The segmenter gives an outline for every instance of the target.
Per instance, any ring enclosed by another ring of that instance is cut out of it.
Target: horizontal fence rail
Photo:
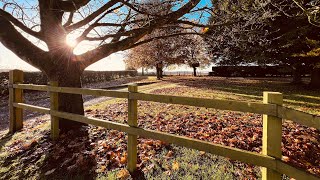
[[[13,87],[14,88],[18,89],[33,90],[51,92],[61,93],[74,94],[88,95],[99,96],[103,96],[119,98],[128,98],[128,92],[115,91],[109,90],[96,89],[82,88],[61,87],[55,87],[44,85],[40,85],[22,84],[14,84]]]
[[[19,89],[32,90],[61,93],[78,94],[84,95],[103,96],[118,98],[127,98],[137,100],[148,101],[173,104],[185,105],[218,109],[223,110],[229,110],[234,111],[247,112],[259,114],[265,114],[279,117],[284,119],[291,120],[297,123],[320,130],[320,116],[313,115],[300,111],[285,107],[278,107],[274,104],[267,104],[255,102],[236,101],[228,100],[209,99],[201,98],[185,97],[177,96],[161,95],[142,93],[131,93],[119,91],[105,90],[99,89],[81,88],[59,87],[55,87],[44,85],[20,84],[14,84],[13,88]]]
[[[38,112],[51,115],[51,137],[54,139],[58,138],[59,134],[58,122],[60,118],[112,129],[128,133],[128,168],[131,173],[136,169],[137,157],[137,136],[154,139],[218,155],[246,163],[263,167],[262,172],[263,179],[280,179],[282,174],[286,174],[291,177],[298,179],[319,179],[318,177],[301,169],[293,167],[281,160],[281,134],[282,118],[294,121],[303,125],[320,129],[320,117],[288,108],[282,106],[282,93],[264,92],[264,103],[225,100],[209,99],[187,97],[160,95],[141,93],[138,92],[137,85],[129,85],[129,91],[115,91],[96,89],[81,88],[59,87],[56,82],[50,82],[51,86],[42,85],[22,84],[22,78],[21,71],[14,71],[10,73],[11,82],[10,93],[10,133],[22,128],[22,109]],[[185,105],[235,111],[247,112],[263,114],[263,149],[262,154],[194,139],[186,137],[137,127],[137,100],[174,104]],[[58,111],[57,106],[58,93],[80,94],[84,95],[103,96],[128,99],[128,125],[70,113]],[[51,108],[47,108],[26,104],[22,102],[22,98],[23,94],[22,89],[42,91],[46,91],[50,93]]]
[[[306,126],[315,128],[319,130],[320,130],[320,116],[318,116],[310,114],[300,111],[295,110],[290,108],[284,107],[279,107],[278,112],[278,117],[289,120],[291,120],[295,122]]]
[[[267,104],[251,102],[237,101],[228,100],[208,99],[201,98],[185,97],[178,96],[160,95],[153,94],[137,93],[133,93],[129,95],[131,99],[156,102],[172,104],[186,105],[200,107],[212,108],[216,109],[236,111],[256,113],[259,114],[277,115],[277,106],[273,104]]]
[[[33,111],[45,114],[50,114],[50,108],[47,108],[36,106],[23,103],[13,103],[13,107],[20,108],[26,110]]]

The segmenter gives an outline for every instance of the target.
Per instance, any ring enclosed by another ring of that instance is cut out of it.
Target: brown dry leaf
[[[110,144],[109,146],[106,142],[103,142],[102,145],[104,148],[109,149],[110,148]]]
[[[130,174],[128,170],[127,169],[124,169],[120,170],[117,174],[117,178],[121,180],[124,180],[129,178],[130,176]]]
[[[120,158],[120,163],[122,164],[126,164],[127,160],[127,158],[128,157],[124,156]]]
[[[179,170],[179,163],[176,161],[175,160],[172,164],[172,170],[174,171]]]
[[[169,158],[173,156],[173,151],[168,151],[168,154],[167,152],[166,157],[170,157]]]
[[[163,172],[168,176],[172,175],[171,174],[171,171],[168,170],[168,171]]]
[[[287,156],[282,156],[282,160],[286,162],[290,161],[289,160],[289,157]]]
[[[145,145],[146,144],[150,146],[153,145],[153,141],[151,140],[147,140],[149,141],[145,141]]]
[[[37,141],[33,139],[33,140],[27,143],[23,144],[22,149],[24,150],[28,150],[29,149],[37,143]]]
[[[99,173],[105,172],[104,171],[108,168],[105,166],[100,166],[100,168],[95,171]]]

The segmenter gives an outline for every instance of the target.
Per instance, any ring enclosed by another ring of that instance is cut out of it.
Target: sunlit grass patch
[[[158,155],[147,164],[142,170],[145,174],[146,179],[191,179],[189,180],[198,179],[237,179],[237,177],[245,178],[242,174],[238,172],[246,170],[244,167],[236,167],[225,158],[213,155],[199,151],[181,147],[175,146],[171,146],[171,149],[165,149]],[[253,178],[255,177],[248,175],[246,178]],[[168,156],[169,154],[173,154],[169,157]],[[250,166],[251,172],[253,170]]]
[[[39,168],[44,164],[45,154],[39,154],[39,157],[32,157],[30,153],[34,151],[34,147],[41,143],[42,138],[44,133],[49,131],[49,122],[43,122],[37,123],[32,122],[28,123],[24,123],[27,125],[22,130],[12,135],[7,135],[1,138],[0,143],[1,143],[0,156],[0,179],[20,179],[24,177],[28,177],[39,178],[40,176]]]

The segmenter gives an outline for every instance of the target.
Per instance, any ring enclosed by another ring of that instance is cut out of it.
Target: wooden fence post
[[[132,173],[136,170],[137,158],[137,136],[135,135],[128,134],[128,142],[127,146],[128,156],[128,169],[130,173]],[[128,102],[128,125],[133,127],[137,127],[138,124],[137,119],[137,100],[134,100],[130,99],[130,93],[133,93],[138,92],[138,86],[135,84],[133,84],[128,86],[129,95]]]
[[[52,115],[50,111],[51,117],[51,137],[54,141],[55,140],[59,137],[59,118],[55,116]],[[58,93],[54,92],[50,92],[50,110],[58,110]],[[58,87],[58,82],[54,81],[52,81],[48,84],[53,87]]]
[[[9,73],[9,110],[10,114],[9,128],[9,133],[13,133],[23,128],[23,109],[17,108],[13,106],[13,103],[22,103],[23,101],[23,90],[21,89],[15,89],[11,86],[14,85],[12,84],[23,83],[24,76],[23,71],[19,70],[11,70]]]
[[[262,153],[265,155],[271,156],[277,159],[281,160],[282,154],[281,148],[282,134],[282,119],[275,116],[265,115],[263,115],[263,128]],[[275,104],[281,106],[283,105],[283,96],[281,93],[275,92],[263,92],[263,103],[270,104]],[[265,180],[274,180],[281,179],[281,174],[273,170],[265,168],[262,168],[262,179]]]

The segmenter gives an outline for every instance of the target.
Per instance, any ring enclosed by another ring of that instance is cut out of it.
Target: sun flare
[[[76,39],[70,36],[67,36],[66,40],[66,44],[71,47],[75,47],[77,45],[77,41],[75,40]]]

